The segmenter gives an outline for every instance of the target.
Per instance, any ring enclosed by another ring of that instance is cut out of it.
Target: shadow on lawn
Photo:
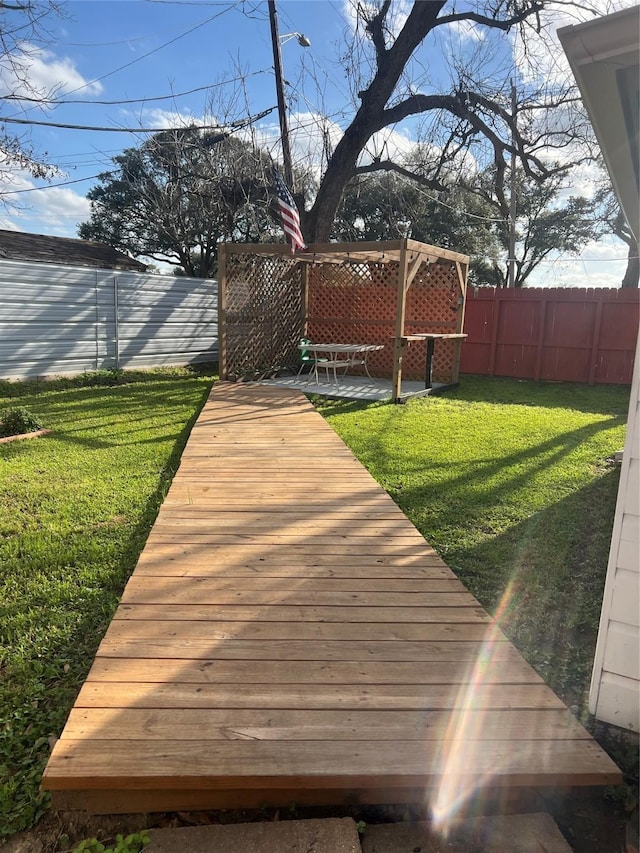
[[[553,436],[547,440],[510,454],[491,459],[477,459],[464,463],[459,463],[455,468],[449,463],[440,463],[429,460],[428,467],[431,472],[445,471],[446,479],[438,477],[436,485],[428,483],[423,486],[408,490],[401,484],[398,489],[397,499],[401,505],[406,504],[408,509],[418,502],[436,500],[443,490],[466,490],[470,500],[465,501],[471,509],[476,505],[481,519],[486,514],[487,504],[496,505],[527,484],[535,476],[560,463],[564,457],[578,449],[586,440],[602,431],[602,423],[593,423]],[[422,469],[419,459],[413,469],[405,465],[404,472],[419,474]],[[483,498],[481,502],[473,495],[478,488],[482,490]],[[493,479],[506,472],[511,472],[502,482]],[[621,425],[622,421],[616,418],[609,426]],[[485,485],[491,481],[490,491],[485,491]]]
[[[586,413],[621,415],[626,416],[629,402],[630,386],[622,385],[605,385],[591,386],[580,383],[558,382],[559,383],[485,376],[463,375],[457,388],[446,392],[446,398],[468,402],[523,405],[547,408],[561,408],[572,409]]]
[[[619,469],[613,467],[591,484],[511,527],[500,535],[487,537],[484,541],[471,547],[459,548],[453,542],[446,555],[447,563],[470,590],[490,612],[495,608],[509,582],[515,579],[516,593],[503,625],[505,632],[556,693],[581,716],[586,716],[587,698],[605,580],[619,475]],[[428,540],[430,532],[422,531]]]
[[[522,521],[518,496],[533,483],[603,429],[602,421],[558,433],[505,455],[482,456],[480,447],[476,456],[454,465],[438,461],[431,447],[412,456],[404,446],[389,450],[388,434],[396,428],[397,408],[385,407],[367,422],[366,442],[360,447],[383,486],[489,612],[497,606],[509,580],[516,579],[517,594],[505,630],[530,662],[565,701],[584,712],[599,619],[619,477],[618,467],[602,459],[603,473],[581,489],[572,490],[572,482],[566,483],[566,497],[550,492],[545,507]],[[447,394],[447,398],[472,399],[481,384],[483,401],[492,398],[502,403],[522,403],[533,389],[530,404],[543,405],[537,384],[483,380]],[[579,399],[596,401],[588,410],[611,415],[605,427],[621,426],[625,421],[620,388],[594,390],[584,387],[577,389]],[[370,410],[370,403],[330,403],[320,407],[325,417]],[[555,405],[567,407],[575,404],[566,398],[565,389],[558,386]],[[431,400],[424,399],[414,404],[424,408],[426,420]]]
[[[0,799],[0,837],[28,827],[43,814],[49,804],[49,795],[36,791],[54,739],[61,731],[78,692],[89,672],[98,646],[112,618],[127,580],[134,568],[177,468],[190,432],[209,394],[208,386],[203,391],[188,422],[181,421],[178,428],[169,436],[175,439],[170,453],[166,458],[156,486],[146,501],[130,533],[113,562],[87,584],[82,571],[82,563],[92,558],[79,544],[65,553],[69,566],[53,565],[53,574],[66,572],[68,583],[62,585],[56,608],[73,614],[73,625],[67,630],[52,630],[45,653],[21,659],[19,655],[3,671],[3,692],[10,714],[4,731],[2,795]],[[34,599],[27,600],[21,612],[19,596],[14,598],[5,611],[15,625],[23,624],[26,631],[33,617]],[[127,406],[131,406],[132,420],[144,420],[144,415],[139,405],[145,395],[144,389],[131,386],[119,390],[127,393]],[[107,403],[94,405],[96,390],[113,395],[114,388],[92,389],[91,399],[78,409],[79,418],[91,416],[108,407]],[[110,446],[111,442],[58,432],[52,438],[98,448]],[[88,390],[87,389],[56,392],[56,408],[80,403]],[[93,526],[85,531],[88,538],[99,540],[99,536],[109,537],[109,526],[97,532]],[[48,602],[44,602],[40,619],[48,619]],[[26,700],[22,685],[28,685]],[[14,445],[8,445],[10,455]],[[141,413],[134,419],[134,411]]]
[[[151,387],[129,384],[116,387],[86,387],[57,391],[43,400],[43,393],[22,397],[28,406],[46,419],[46,426],[53,429],[53,439],[79,445],[85,448],[97,449],[134,444],[154,443],[160,440],[173,439],[180,440],[178,430],[183,427],[183,423],[167,423],[168,431],[165,435],[148,438],[139,438],[136,433],[145,430],[148,420],[148,404],[152,399],[154,409],[161,404],[175,405],[177,395],[175,378],[155,381]],[[119,422],[111,438],[109,419],[111,412]],[[121,419],[126,416],[127,428],[126,433],[130,440],[124,440]],[[68,423],[70,411],[74,414],[72,423]],[[66,422],[63,428],[58,427],[59,422]]]
[[[423,407],[426,418],[429,413],[429,406],[438,399],[468,403],[479,403],[503,405],[509,404],[547,408],[564,408],[588,413],[626,417],[629,403],[630,387],[625,385],[603,385],[593,386],[577,383],[556,383],[506,378],[465,375],[460,378],[460,384],[456,387],[433,397],[423,397],[408,401],[405,405],[419,405]],[[329,400],[325,398],[310,395],[312,401],[327,416],[352,413],[373,407],[390,407],[392,411],[396,406],[388,401],[381,402]]]

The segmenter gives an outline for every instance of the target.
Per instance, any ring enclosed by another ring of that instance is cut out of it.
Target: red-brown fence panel
[[[640,291],[633,289],[526,288],[522,289],[468,288],[464,329],[468,336],[462,348],[460,372],[541,380],[601,383],[630,384],[640,315]]]

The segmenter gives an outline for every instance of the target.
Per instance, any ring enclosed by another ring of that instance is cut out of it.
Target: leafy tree
[[[467,191],[459,185],[440,193],[424,191],[419,185],[394,173],[365,175],[355,178],[347,187],[332,230],[332,238],[348,241],[369,240],[388,240],[406,236],[423,242],[461,252],[470,256],[470,281],[475,284],[494,284],[500,256],[500,244],[496,235],[495,220],[496,214],[491,205],[478,195]]]
[[[560,174],[552,175],[543,184],[527,176],[519,169],[516,176],[516,222],[515,287],[523,287],[534,270],[552,253],[578,254],[588,242],[602,237],[604,230],[602,221],[598,214],[599,202],[596,197],[590,199],[580,196],[572,196],[563,200],[563,180]],[[506,287],[508,282],[509,228],[509,206],[506,200],[496,198],[493,173],[489,170],[476,177],[476,181],[466,187],[467,192],[479,196],[493,212],[496,236],[500,245],[504,263],[497,262],[495,256],[486,261],[484,275],[486,282],[501,287]]]
[[[91,203],[91,219],[79,227],[80,238],[101,240],[136,257],[141,256],[172,264],[188,276],[209,277],[215,274],[217,243],[222,240],[261,241],[269,238],[272,228],[267,187],[270,164],[267,158],[237,138],[187,127],[155,134],[137,148],[129,148],[113,159],[115,169],[100,175],[99,184],[87,193]]]
[[[621,284],[621,288],[638,288],[640,280],[640,247],[628,225],[610,181],[605,180],[596,195],[600,218],[605,232],[613,234],[627,245],[627,266]]]

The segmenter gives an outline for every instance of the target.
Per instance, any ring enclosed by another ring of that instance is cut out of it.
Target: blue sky
[[[226,0],[80,0],[62,5],[66,16],[48,21],[51,43],[31,54],[30,75],[43,86],[59,85],[57,97],[65,102],[44,109],[21,103],[1,114],[29,120],[112,128],[165,127],[192,119],[196,124],[204,120],[209,96],[234,91],[233,118],[275,107],[276,101],[267,4],[261,0],[230,2]],[[349,119],[349,82],[339,60],[352,38],[352,17],[348,0],[278,0],[278,13],[293,138],[294,159],[321,155],[323,113],[330,115],[324,130],[335,140]],[[0,228],[76,237],[78,224],[89,217],[89,205],[85,197],[99,172],[109,170],[111,157],[146,137],[135,133],[85,131],[34,126],[27,129],[33,145],[62,170],[47,189],[45,183],[13,170],[10,188],[21,209],[0,213]],[[556,261],[545,266],[538,282],[550,285],[613,286],[620,280],[625,264],[610,259],[625,257],[625,245],[611,240],[587,247],[583,255],[591,261]],[[444,57],[429,69],[435,81],[446,72],[447,59],[457,52],[471,48],[481,35],[470,28],[448,36]],[[256,125],[257,140],[279,156],[276,110]],[[402,152],[412,145],[414,129],[411,125],[396,129],[387,140],[388,150]],[[493,51],[508,73],[513,57],[506,41]],[[306,49],[293,38],[285,38],[289,32],[305,33],[312,45]],[[220,84],[243,77],[245,85],[225,86]],[[406,10],[406,0],[396,2],[400,17]],[[215,104],[218,118],[224,118],[219,102]]]

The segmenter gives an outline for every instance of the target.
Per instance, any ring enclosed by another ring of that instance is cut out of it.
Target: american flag
[[[274,166],[273,171],[273,178],[275,191],[278,199],[278,203],[284,231],[287,238],[291,245],[291,250],[294,254],[297,248],[302,249],[307,248],[300,229],[300,217],[295,202],[278,170]]]

